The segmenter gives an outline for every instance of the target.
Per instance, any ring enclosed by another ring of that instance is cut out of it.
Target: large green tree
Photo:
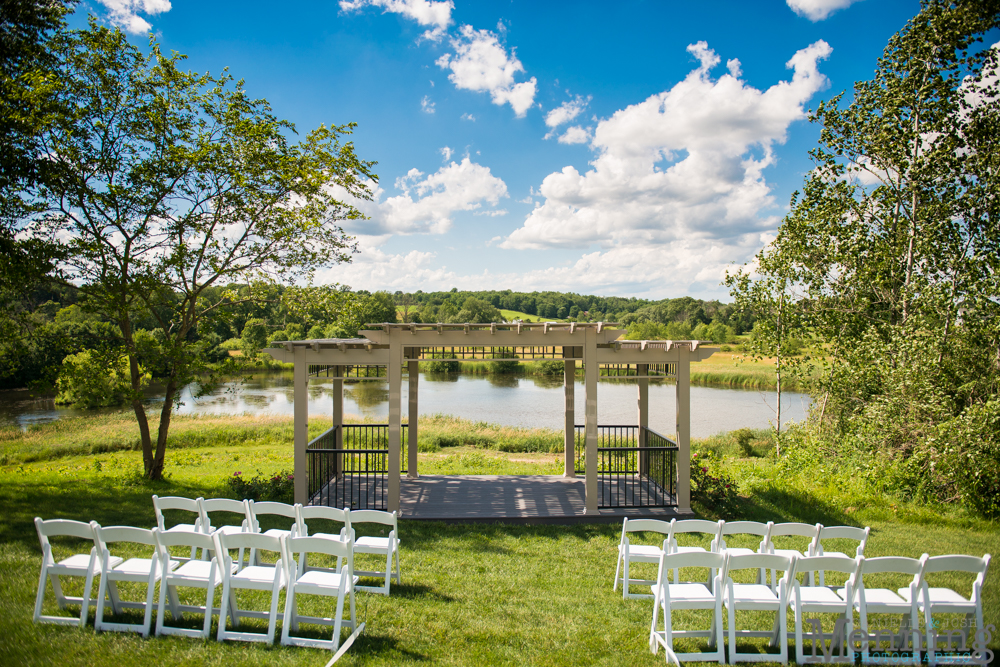
[[[737,285],[736,296],[744,299],[755,285],[785,281],[800,297],[795,304],[803,320],[827,347],[830,362],[819,388],[824,428],[832,429],[840,446],[852,444],[872,454],[883,465],[905,470],[905,484],[913,491],[943,498],[963,498],[974,505],[1000,511],[1000,224],[998,204],[1000,191],[1000,95],[998,91],[998,47],[983,44],[983,36],[995,36],[1000,20],[997,1],[924,0],[920,13],[889,41],[872,80],[856,83],[850,104],[841,95],[819,105],[813,119],[822,125],[820,144],[812,153],[815,163],[773,243],[758,255],[755,280]],[[971,443],[954,440],[960,428],[978,433]]]
[[[358,159],[352,144],[341,141],[353,126],[321,126],[296,142],[293,124],[275,117],[266,101],[250,99],[241,83],[224,74],[219,78],[182,70],[182,55],[165,56],[152,38],[147,54],[130,44],[121,32],[100,27],[92,20],[89,29],[60,35],[58,48],[61,103],[72,111],[46,129],[40,141],[58,176],[43,184],[42,194],[50,207],[45,215],[32,219],[28,229],[36,238],[61,239],[68,251],[57,267],[67,280],[80,285],[82,303],[119,325],[130,365],[132,394],[130,398],[139,426],[146,476],[156,479],[162,476],[169,424],[177,392],[199,372],[203,351],[196,335],[198,326],[239,301],[255,299],[254,290],[241,294],[210,289],[215,285],[308,279],[317,267],[349,260],[354,244],[337,223],[362,216],[355,208],[332,197],[330,184],[338,184],[357,197],[367,197],[373,163]],[[159,413],[158,430],[152,431],[142,401],[136,318],[152,317],[161,333],[165,398]]]

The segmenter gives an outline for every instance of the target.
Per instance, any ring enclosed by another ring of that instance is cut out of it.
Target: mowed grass
[[[446,664],[451,665],[661,665],[664,655],[651,656],[647,644],[651,601],[623,599],[611,590],[620,524],[559,526],[458,525],[401,520],[403,585],[394,585],[390,598],[358,593],[358,615],[367,628],[342,661],[346,665]],[[235,471],[268,473],[291,469],[290,428],[261,418],[259,439],[246,435],[254,430],[253,418],[235,418],[232,430],[243,435],[168,450],[168,480],[151,484],[139,477],[139,453],[129,450],[48,457],[0,467],[0,647],[0,664],[140,665],[193,664],[324,665],[331,655],[321,650],[168,637],[143,639],[135,635],[93,632],[93,613],[86,629],[32,624],[31,617],[41,555],[32,519],[57,517],[150,527],[155,523],[150,495],[226,496],[225,479]],[[859,495],[857,488],[830,480],[782,477],[766,454],[767,441],[761,433],[756,457],[737,458],[733,444],[720,437],[699,445],[719,452],[739,479],[745,498],[738,518],[872,526],[867,556],[1000,552],[1000,535],[995,524],[943,508],[925,508]],[[508,453],[466,443],[419,455],[424,474],[560,472],[562,454],[545,452]],[[987,624],[1000,624],[1000,585],[994,571],[987,579],[984,604]],[[29,434],[39,451],[58,452],[56,441],[73,435],[62,426]],[[687,612],[675,615],[675,628],[707,625],[704,613]],[[771,615],[745,612],[739,622],[761,630],[770,628]],[[302,613],[330,613],[331,600],[303,598]],[[931,583],[951,586],[968,596],[972,578],[944,577]],[[240,605],[264,609],[264,595],[240,595]],[[908,582],[889,576],[873,583],[894,589]],[[741,650],[767,651],[765,640],[741,643]],[[57,558],[79,551],[73,543],[58,543]],[[652,565],[634,567],[633,576],[655,577]],[[757,547],[752,538],[733,538],[731,546]],[[58,611],[50,591],[44,613],[73,613]],[[834,543],[825,546],[851,553],[852,542]],[[638,535],[644,543],[659,544],[662,535]],[[304,631],[318,637],[330,631],[303,625]],[[189,615],[182,624],[197,628],[199,617]],[[132,587],[125,595],[137,600],[143,591]],[[190,520],[179,513],[167,515],[170,522]],[[248,620],[250,629],[263,630],[262,621]],[[218,429],[224,434],[224,425],[192,420]],[[93,428],[111,428],[97,417]],[[699,508],[706,518],[717,518],[710,510]],[[375,561],[360,564],[375,570]],[[86,419],[76,425],[86,432]],[[66,593],[80,591],[74,583]],[[707,575],[695,570],[692,579]],[[681,642],[682,651],[695,646]]]

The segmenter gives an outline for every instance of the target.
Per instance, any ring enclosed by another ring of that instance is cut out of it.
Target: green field
[[[448,664],[453,665],[662,665],[664,655],[651,656],[647,644],[651,602],[623,599],[611,589],[620,524],[572,526],[453,525],[407,521],[401,520],[403,585],[393,587],[390,598],[359,593],[358,613],[368,627],[341,663],[348,665]],[[102,524],[154,525],[151,495],[226,496],[225,479],[235,471],[268,474],[291,469],[291,420],[273,417],[177,418],[167,461],[168,480],[152,484],[139,477],[139,454],[131,448],[128,416],[75,419],[28,430],[0,429],[3,464],[0,470],[0,595],[0,664],[140,665],[211,664],[323,665],[330,653],[314,649],[198,641],[179,637],[149,638],[113,633],[95,634],[90,624],[86,629],[32,624],[31,616],[41,556],[32,517],[96,520]],[[753,444],[755,456],[740,458],[726,435],[697,443],[695,448],[719,453],[743,494],[739,515],[726,518],[872,526],[868,556],[1000,552],[1000,533],[995,525],[950,507],[914,505],[868,494],[853,480],[789,473],[768,456],[768,435],[759,431]],[[543,450],[555,432],[501,428],[437,416],[421,423],[421,433],[434,443],[421,446],[422,473],[555,473],[560,469],[561,453]],[[986,581],[986,623],[1000,624],[1000,585],[994,572]],[[743,622],[769,629],[770,617],[752,612]],[[970,581],[947,578],[940,582],[968,594]],[[316,613],[330,609],[310,600],[301,612]],[[263,594],[241,599],[241,604],[262,605]],[[691,622],[693,611],[674,616],[676,625]],[[764,649],[764,640],[743,645],[742,649]],[[50,593],[45,613],[58,613]],[[317,433],[326,426],[319,419],[309,426]],[[696,505],[704,517],[716,518],[713,512]],[[261,621],[244,621],[259,630]],[[905,581],[884,581],[894,588]],[[736,540],[733,546],[757,546]],[[197,616],[184,622],[197,627]]]

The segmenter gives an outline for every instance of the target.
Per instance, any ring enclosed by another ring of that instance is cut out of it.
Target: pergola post
[[[293,392],[293,422],[294,434],[293,438],[294,454],[293,470],[294,478],[294,502],[306,505],[308,500],[307,496],[308,492],[306,462],[306,452],[309,440],[308,435],[308,367],[305,359],[306,347],[296,347],[294,353]]]
[[[640,448],[647,446],[647,431],[649,419],[648,395],[649,391],[648,370],[648,364],[637,364],[638,386],[637,399],[638,421],[638,430],[637,443]],[[640,452],[638,459],[638,467],[640,476],[648,476],[648,452]]]
[[[586,435],[585,446],[586,467],[585,490],[585,505],[587,514],[596,514],[598,510],[598,415],[597,390],[599,371],[599,365],[597,359],[597,339],[596,330],[588,327],[585,331],[585,344],[583,352],[583,361],[585,369],[585,431]]]
[[[690,352],[686,346],[682,345],[678,347],[678,359],[676,367],[676,435],[678,448],[677,467],[677,494],[678,512],[691,512],[690,489]]]
[[[402,346],[399,340],[399,334],[394,332],[390,335],[389,352],[389,359],[387,371],[389,387],[388,446],[387,464],[388,468],[388,512],[399,511],[400,505],[401,433],[401,391],[402,369]]]
[[[575,417],[575,381],[576,359],[564,361],[564,390],[565,404],[564,413],[565,417],[564,428],[564,477],[575,478],[576,474],[575,457],[576,440]],[[564,347],[564,356],[567,348]]]
[[[407,479],[418,479],[418,397],[419,375],[419,365],[417,358],[420,352],[420,348],[407,348],[408,390],[408,437],[407,460]]]
[[[336,364],[333,368],[332,399],[332,423],[333,427],[341,427],[336,430],[335,449],[343,449],[343,423],[344,409],[343,405],[344,395],[344,384],[343,377],[344,367]],[[338,478],[343,476],[343,454],[338,454],[334,457],[335,463],[335,473]]]

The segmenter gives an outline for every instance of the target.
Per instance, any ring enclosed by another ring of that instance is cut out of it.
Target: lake
[[[420,415],[447,414],[466,419],[513,426],[562,429],[564,398],[562,379],[539,376],[481,376],[420,373]],[[195,386],[182,389],[177,414],[293,414],[292,372],[259,373],[243,383],[227,383],[205,397],[194,399]],[[766,428],[775,420],[775,392],[691,386],[691,437],[705,437],[743,427]],[[93,414],[93,412],[55,406],[53,399],[33,399],[25,392],[0,393],[0,421],[23,427],[72,415]],[[601,380],[598,384],[599,424],[636,424],[637,392],[635,380]],[[364,381],[345,384],[345,414],[385,422],[388,414],[388,390],[386,381]],[[675,386],[667,381],[651,380],[649,390],[650,428],[666,435],[674,434]],[[332,415],[332,380],[322,377],[309,380],[309,415]],[[782,396],[782,423],[804,420],[811,400],[807,394],[787,392]],[[577,424],[584,422],[584,386],[580,378],[575,391]],[[402,407],[406,415],[408,390],[404,373]],[[152,392],[147,406],[154,408],[158,397]]]

